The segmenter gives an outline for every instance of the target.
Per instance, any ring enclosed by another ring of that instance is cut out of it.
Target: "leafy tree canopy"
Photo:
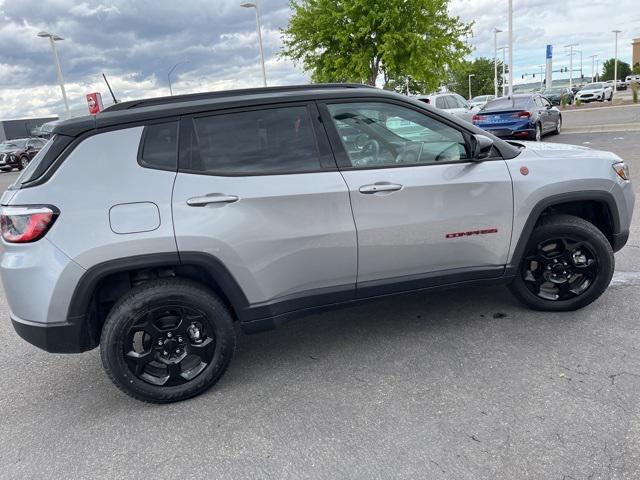
[[[293,12],[287,27],[282,30],[283,44],[282,56],[301,64],[315,82],[356,82],[374,85],[378,76],[383,75],[386,87],[407,91],[406,87],[423,91],[433,90],[446,80],[447,67],[457,66],[471,50],[465,39],[471,34],[472,24],[465,24],[457,17],[449,16],[447,9],[449,0],[291,0],[290,5]]]
[[[449,89],[467,98],[469,94],[469,74],[475,75],[471,80],[472,92],[472,96],[485,95],[494,94],[494,60],[488,58],[480,57],[470,61],[463,61],[451,70]],[[501,88],[503,83],[502,76],[502,62],[498,60],[498,87]]]
[[[632,73],[632,74],[636,75],[640,74],[640,63],[636,63],[633,68]]]
[[[603,72],[601,78],[602,81],[614,80],[614,67],[615,59],[611,58],[603,62]],[[618,59],[617,78],[619,80],[624,80],[627,76],[631,75],[631,68],[629,64]]]

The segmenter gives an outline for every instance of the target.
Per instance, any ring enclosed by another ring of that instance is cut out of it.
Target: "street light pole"
[[[60,86],[64,104],[65,108],[66,114],[69,115],[69,107],[61,68],[55,44],[56,41],[61,41],[65,39],[57,35],[42,31],[36,35],[43,38],[49,38],[50,44],[52,51],[57,74],[58,81]]]
[[[497,35],[503,31],[495,27],[494,32],[494,94],[497,98],[498,94],[498,79],[497,58]]]
[[[509,96],[513,96],[513,0],[508,0],[508,34],[509,56]]]
[[[570,48],[570,54],[569,52],[570,60],[570,64],[569,71],[570,75],[569,82],[569,86],[570,90],[572,88],[573,78],[573,53],[574,55],[573,47],[577,46],[579,44],[575,43],[574,44],[566,45],[565,44],[565,48]]]
[[[615,35],[615,52],[614,59],[615,57],[614,64],[614,92],[617,92],[617,78],[618,56],[618,34],[621,33],[621,30],[614,30],[612,31]]]
[[[505,79],[506,71],[506,50],[507,48],[508,47],[504,46],[497,49],[502,51],[503,60],[502,65],[502,96],[506,96],[506,77]]]
[[[591,82],[595,82],[595,67],[594,69],[595,61],[597,55],[592,55],[588,57],[592,59],[591,78]]]
[[[180,65],[188,62],[190,60],[186,60],[178,62],[169,70],[169,71],[167,75],[168,79],[168,83],[170,91],[170,96],[174,95],[173,94],[172,89],[171,79],[171,75],[176,68],[176,67]]]
[[[475,77],[475,74],[470,74],[468,75],[469,89],[469,100],[473,99],[472,98],[471,77]]]
[[[260,14],[258,0],[253,1],[255,2],[245,2],[240,4],[241,7],[246,8],[255,8],[256,18],[256,24],[258,36],[260,53],[261,64],[263,80],[263,86],[266,87],[267,83],[265,65],[263,46],[261,31],[261,27]]]

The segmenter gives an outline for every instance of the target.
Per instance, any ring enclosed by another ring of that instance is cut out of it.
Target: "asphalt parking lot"
[[[269,333],[240,337],[235,361],[217,387],[192,400],[167,406],[146,405],[131,399],[112,386],[103,371],[97,351],[76,355],[50,355],[20,340],[11,327],[4,295],[0,300],[0,478],[208,478],[227,479],[258,478],[572,479],[638,479],[640,470],[640,215],[636,212],[629,245],[616,256],[617,272],[612,285],[599,301],[579,312],[558,314],[531,312],[515,301],[504,287],[449,291],[431,295],[419,294],[309,317]],[[636,191],[640,195],[640,132],[563,134],[546,140],[613,150],[630,163]],[[0,174],[0,189],[4,189],[17,174]]]

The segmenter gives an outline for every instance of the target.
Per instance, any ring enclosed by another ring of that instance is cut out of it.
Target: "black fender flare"
[[[531,211],[523,228],[518,239],[509,263],[507,266],[507,272],[515,273],[522,260],[529,239],[534,229],[544,210],[552,206],[570,202],[581,201],[594,201],[603,202],[607,205],[613,224],[613,233],[614,237],[621,234],[620,229],[620,217],[618,207],[614,197],[610,192],[602,190],[586,190],[582,191],[570,192],[553,195],[538,202]],[[612,245],[615,251],[616,246]]]

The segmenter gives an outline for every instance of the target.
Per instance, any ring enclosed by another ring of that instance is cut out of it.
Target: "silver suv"
[[[576,310],[596,300],[608,287],[614,268],[614,253],[626,243],[635,199],[625,163],[614,154],[577,147],[539,143],[508,143],[415,99],[367,87],[348,85],[313,85],[199,94],[119,103],[96,116],[65,121],[56,127],[53,137],[1,199],[0,221],[4,250],[0,268],[15,330],[30,343],[51,352],[83,352],[99,345],[105,370],[118,387],[135,398],[153,402],[169,402],[192,397],[216,383],[230,363],[236,343],[235,323],[249,334],[273,328],[286,321],[322,309],[378,299],[390,294],[489,284],[509,284],[516,297],[534,309],[554,311]]]

